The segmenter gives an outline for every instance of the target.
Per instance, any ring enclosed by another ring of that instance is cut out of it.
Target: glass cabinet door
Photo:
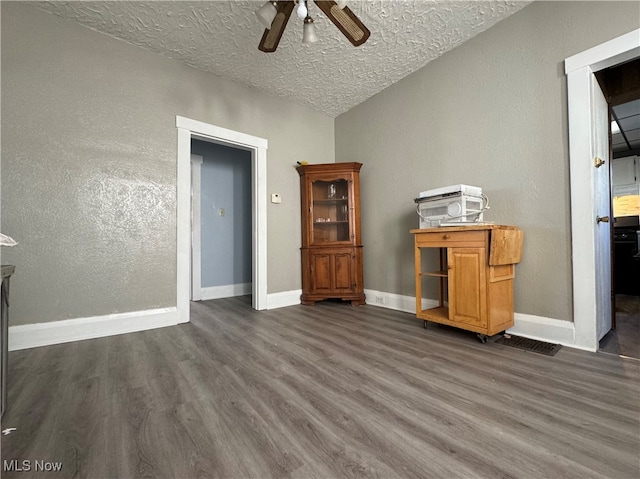
[[[339,242],[350,242],[351,238],[350,225],[350,212],[349,181],[345,178],[338,178],[330,180],[320,180],[312,181],[311,186],[312,210],[312,243],[317,244]]]

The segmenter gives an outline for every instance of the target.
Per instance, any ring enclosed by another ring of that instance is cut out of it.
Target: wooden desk
[[[513,286],[516,265],[521,259],[524,232],[513,226],[487,224],[480,225],[416,229],[409,231],[414,234],[415,254],[416,307],[416,316],[424,321],[424,327],[430,321],[448,325],[475,332],[483,343],[488,337],[501,332],[514,325]],[[422,310],[422,277],[434,277],[438,279],[439,289],[438,307]],[[422,271],[422,248],[438,248],[440,255],[440,270],[426,272]]]

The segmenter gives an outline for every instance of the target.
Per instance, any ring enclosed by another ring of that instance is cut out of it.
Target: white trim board
[[[92,339],[176,325],[178,317],[177,308],[172,307],[140,311],[58,321],[14,326],[9,327],[8,343],[10,351],[26,349],[88,339]]]
[[[170,307],[147,310],[90,317],[70,319],[43,323],[10,326],[8,336],[9,350],[14,351],[84,340],[93,339],[178,325],[178,312],[176,307]],[[282,292],[268,295],[268,309],[272,309],[300,304],[301,290]],[[251,283],[218,287],[223,289],[228,288],[236,292],[240,291],[244,294],[251,294]],[[218,288],[203,288],[203,294],[208,294]],[[225,297],[233,296],[225,291]]]
[[[199,155],[191,154],[191,216],[192,232],[191,239],[192,243],[191,254],[191,300],[198,301],[202,299],[201,294],[201,173],[203,161],[203,157]]]
[[[247,295],[251,294],[252,284],[250,283],[243,283],[241,284],[234,284],[210,287],[202,287],[199,293],[201,300],[208,300]]]
[[[274,309],[296,305],[301,304],[300,297],[302,293],[302,289],[269,294],[268,297],[268,309]]]
[[[416,301],[414,296],[401,295],[366,289],[364,290],[367,304],[394,310],[415,314],[416,306]],[[434,307],[438,305],[438,301],[422,298],[421,304],[423,309]]]
[[[268,142],[267,140],[240,132],[213,125],[203,122],[176,115],[176,127],[192,131],[196,136],[205,135],[201,138],[206,141],[212,139],[218,139],[222,140],[223,144],[230,144],[252,148],[268,149]]]
[[[410,296],[406,296],[364,289],[367,304],[410,313],[415,313],[415,298]],[[277,293],[268,294],[268,309],[274,309],[302,304],[300,298],[303,290],[293,290]],[[423,299],[422,302],[423,308],[433,307],[437,306],[437,301],[433,300]],[[377,297],[383,298],[383,304],[372,304]]]
[[[518,313],[514,313],[514,326],[506,331],[512,334],[528,338],[580,349],[588,349],[575,342],[575,330],[574,323],[557,319]],[[415,315],[415,297],[373,290],[365,289],[367,305],[399,311]],[[269,309],[292,306],[300,303],[301,290],[269,294]],[[422,298],[422,309],[438,306],[437,300]],[[421,324],[422,320],[415,319]]]
[[[586,67],[590,68],[594,71],[598,71],[608,67],[622,63],[640,56],[640,28],[632,31],[565,59],[565,73],[568,74]]]
[[[580,349],[587,349],[575,343],[575,326],[573,322],[560,320],[538,316],[516,313],[514,315],[514,326],[506,331],[511,334],[528,338]]]
[[[573,295],[574,343],[575,347],[596,352],[599,346],[597,334],[597,323],[595,297],[595,237],[592,225],[597,213],[594,210],[593,161],[591,157],[592,112],[590,111],[591,97],[591,76],[595,72],[640,56],[640,28],[570,57],[565,60],[565,72],[567,76],[571,209],[573,283]]]
[[[267,309],[267,171],[266,167],[268,140],[180,116],[176,116],[177,137],[177,252],[176,259],[177,307],[179,323],[188,322],[190,317],[191,259],[191,139],[195,138],[216,143],[251,150],[252,183],[252,308],[259,310]]]
[[[79,318],[45,323],[11,326],[9,330],[9,350],[13,351],[89,339],[93,339],[115,335],[136,332],[179,324],[177,307],[148,310],[84,318]],[[574,323],[550,318],[515,313],[515,325],[507,331],[512,334],[581,349],[587,349],[574,342]],[[415,315],[415,297],[371,290],[365,290],[370,305],[404,312]],[[293,290],[268,295],[268,309],[299,305],[301,290]],[[432,307],[438,303],[434,300],[423,299],[423,308]],[[382,298],[383,303],[373,303],[378,298]]]
[[[512,334],[533,339],[580,349],[587,349],[574,342],[574,323],[546,317],[514,313],[514,326],[506,331]],[[406,312],[415,315],[415,297],[372,290],[365,290],[368,305]],[[437,306],[437,301],[423,298],[422,303],[422,309]]]

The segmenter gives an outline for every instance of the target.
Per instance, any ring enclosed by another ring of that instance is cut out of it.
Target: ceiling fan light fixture
[[[318,37],[316,31],[313,19],[308,15],[304,20],[303,32],[303,36],[302,43],[314,43],[318,41]]]
[[[277,48],[292,13],[296,10],[296,16],[306,15],[303,19],[303,34],[302,43],[313,43],[319,41],[314,21],[309,14],[309,6],[310,0],[280,0],[274,1],[270,0],[256,12],[262,23],[268,25],[264,31],[258,47],[260,51],[267,53],[274,53]],[[366,42],[371,33],[358,17],[345,5],[347,1],[325,0],[314,0],[313,2],[340,31],[353,46],[359,46]]]
[[[308,15],[308,9],[306,4],[306,0],[298,0],[298,5],[296,9],[296,13],[298,17],[302,20],[304,20]]]
[[[256,11],[256,15],[265,28],[270,29],[273,21],[277,13],[277,1],[268,1],[261,7]]]

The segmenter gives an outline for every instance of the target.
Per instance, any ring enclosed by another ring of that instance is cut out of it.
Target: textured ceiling
[[[302,21],[292,14],[276,53],[261,53],[257,47],[264,31],[255,15],[255,11],[265,1],[111,1],[29,2],[34,6],[130,43],[167,56],[197,68],[305,105],[332,117],[338,116],[428,63],[439,56],[527,5],[530,1],[391,0],[351,1],[347,4],[371,31],[371,37],[364,45],[355,48],[311,1],[308,9],[314,20],[320,40],[313,44],[301,44]]]

